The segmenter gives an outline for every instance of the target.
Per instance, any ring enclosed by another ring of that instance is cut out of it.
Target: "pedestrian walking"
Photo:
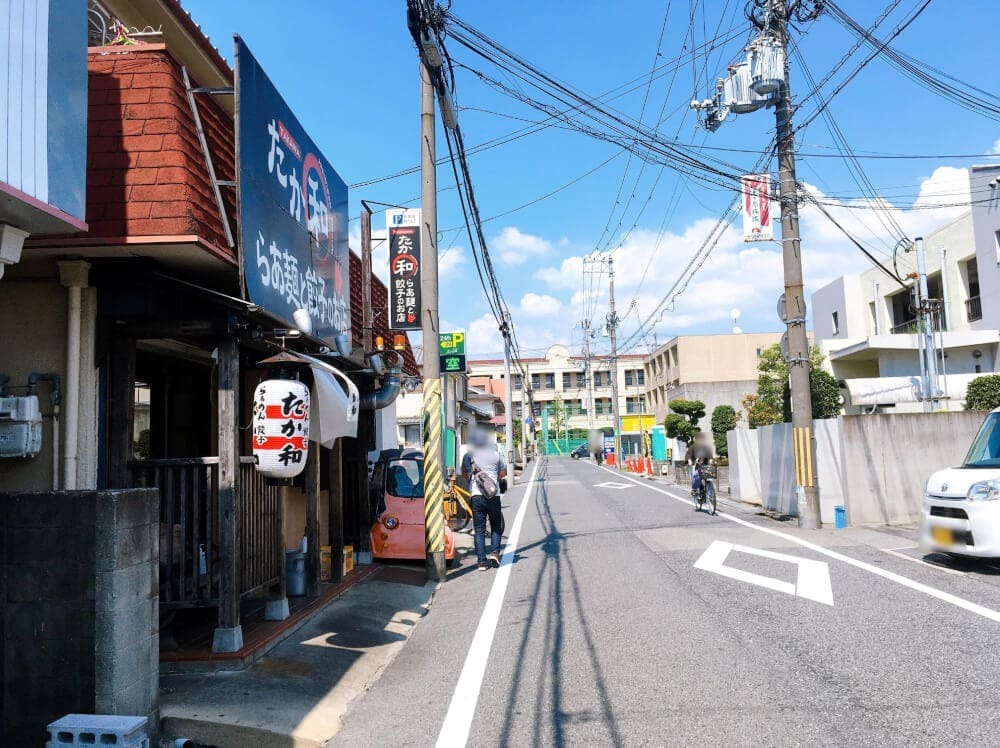
[[[470,435],[470,448],[463,458],[461,473],[468,480],[474,528],[474,539],[479,571],[486,571],[492,566],[498,567],[500,563],[500,547],[502,539],[502,515],[500,485],[507,475],[507,465],[495,445],[491,446],[485,433],[476,428]],[[488,519],[491,533],[490,552],[486,551],[486,525]]]

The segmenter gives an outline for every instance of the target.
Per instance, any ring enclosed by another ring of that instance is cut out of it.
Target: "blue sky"
[[[626,338],[666,292],[732,198],[732,193],[629,158],[616,146],[567,129],[551,128],[471,157],[471,170],[483,218],[503,213],[580,179],[554,196],[485,224],[486,233],[525,356],[559,341],[578,348],[584,311],[598,318],[606,312],[607,279],[601,281],[599,299],[585,298],[580,258],[599,247],[614,252],[618,271],[617,296]],[[348,184],[369,181],[413,166],[419,161],[419,83],[416,53],[406,28],[403,0],[369,0],[360,3],[244,0],[186,0],[184,5],[230,61],[233,32],[242,35],[308,131]],[[612,101],[615,108],[650,125],[661,119],[660,135],[714,148],[761,150],[774,132],[771,110],[740,116],[711,135],[696,127],[686,102],[708,96],[713,82],[740,53],[751,31],[742,14],[744,0],[645,0],[556,2],[453,0],[452,12],[555,77],[595,96],[635,79],[635,91]],[[961,169],[1000,148],[998,123],[939,99],[877,58],[835,98],[829,109],[855,152],[942,156],[922,159],[862,159],[863,169],[879,192],[896,206],[892,216],[912,238],[961,213],[969,198]],[[744,331],[777,330],[773,303],[783,288],[777,244],[744,245],[735,229],[727,234],[670,312],[656,324],[656,341],[678,334],[730,332],[730,309],[739,308]],[[997,91],[996,33],[1000,25],[1000,3],[991,0],[936,1],[893,43],[898,49],[987,91]],[[449,168],[439,168],[442,327],[467,330],[473,355],[497,353],[500,341],[475,274]],[[835,202],[853,203],[854,209],[830,208],[864,243],[884,252],[892,246],[874,210],[857,210],[861,192],[833,149],[833,139],[822,117],[800,134],[799,180]],[[457,75],[459,118],[469,147],[516,130],[544,115],[493,90],[465,70]],[[802,215],[803,257],[808,292],[843,273],[865,269],[867,261],[812,208]],[[853,43],[853,38],[827,14],[797,32],[795,42],[816,80],[825,75]],[[361,199],[411,205],[421,190],[416,174],[351,190],[351,217],[358,216]],[[647,84],[651,67],[679,56],[685,44],[699,46],[730,31],[731,40]],[[889,0],[839,0],[845,11],[867,27]],[[455,60],[499,78],[497,70],[453,42],[448,46]],[[753,153],[705,151],[751,170]],[[805,93],[810,87],[797,60],[792,61],[792,90]],[[918,3],[903,1],[880,29],[887,32]],[[914,204],[956,204],[951,208],[906,210]],[[978,159],[945,158],[958,154],[984,154]]]

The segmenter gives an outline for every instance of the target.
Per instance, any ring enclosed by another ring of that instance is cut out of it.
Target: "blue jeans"
[[[485,563],[487,554],[486,547],[486,523],[489,518],[491,533],[491,550],[500,553],[501,537],[501,526],[502,518],[501,501],[499,496],[489,499],[479,495],[472,495],[471,500],[471,507],[473,511],[474,537],[477,560]]]
[[[701,483],[701,477],[699,471],[695,469],[692,469],[692,492],[698,493]]]

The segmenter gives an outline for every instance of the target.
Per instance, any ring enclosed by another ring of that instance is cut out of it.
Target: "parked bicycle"
[[[448,487],[443,497],[443,504],[446,522],[453,531],[461,530],[467,527],[472,517],[472,510],[468,501],[470,497],[469,493],[457,485],[457,477],[454,471],[449,468],[449,482]]]
[[[696,511],[700,511],[705,505],[709,506],[709,515],[715,515],[717,510],[716,488],[715,484],[717,477],[717,467],[714,463],[699,460],[695,468],[699,476],[699,486],[695,495]]]

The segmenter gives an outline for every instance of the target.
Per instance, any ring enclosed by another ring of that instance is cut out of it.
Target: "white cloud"
[[[517,316],[523,316],[537,318],[551,317],[557,314],[562,308],[562,303],[554,297],[546,294],[538,294],[530,292],[522,297],[518,309],[512,312],[512,316],[517,312]]]
[[[451,280],[464,277],[463,267],[466,259],[464,249],[460,247],[451,247],[439,255],[438,260],[438,273],[442,281],[446,279]]]
[[[547,254],[552,248],[552,243],[540,237],[522,232],[517,227],[505,227],[499,234],[491,239],[490,244],[491,250],[496,252],[501,262],[508,264],[523,264],[529,257]]]
[[[988,152],[991,155],[1000,156],[1000,139],[996,139]]]

